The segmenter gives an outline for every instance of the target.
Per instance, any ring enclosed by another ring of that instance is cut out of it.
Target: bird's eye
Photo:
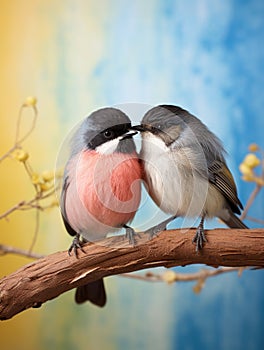
[[[109,138],[108,139],[112,137],[113,135],[113,131],[109,130],[105,130],[107,131],[104,131],[104,134],[105,138]]]

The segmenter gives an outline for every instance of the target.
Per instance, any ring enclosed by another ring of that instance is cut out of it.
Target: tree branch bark
[[[196,229],[177,229],[163,232],[150,241],[148,236],[141,233],[137,240],[137,245],[133,248],[123,236],[108,238],[97,243],[88,243],[83,247],[84,252],[78,250],[78,257],[68,255],[67,251],[59,252],[47,256],[25,266],[8,276],[0,279],[0,319],[5,320],[10,318],[26,309],[39,306],[43,303],[54,298],[71,289],[104,277],[160,266],[169,267],[196,264],[204,264],[215,267],[222,266],[264,266],[264,229],[241,230],[237,229],[217,229],[211,230],[206,233],[208,241],[200,253],[196,253],[192,240]]]

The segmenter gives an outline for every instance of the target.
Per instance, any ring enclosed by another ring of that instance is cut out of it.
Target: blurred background
[[[254,142],[263,147],[264,57],[264,2],[260,0],[188,0],[144,0],[63,0],[0,0],[0,78],[1,101],[0,105],[1,127],[0,147],[2,155],[13,145],[19,108],[28,95],[37,96],[39,114],[34,133],[23,143],[30,156],[30,161],[36,172],[53,170],[61,143],[74,125],[94,110],[106,106],[130,103],[154,105],[168,103],[179,105],[196,115],[221,138],[228,152],[228,163],[236,180],[241,201],[246,202],[255,185],[241,180],[239,165],[248,151],[248,145]],[[1,349],[112,349],[262,349],[264,341],[263,325],[264,317],[263,271],[247,271],[240,278],[236,274],[222,275],[208,281],[200,294],[194,294],[191,283],[165,284],[144,282],[112,276],[106,280],[108,303],[103,310],[89,304],[78,306],[73,302],[73,290],[35,310],[28,310],[0,324]],[[32,197],[32,186],[23,167],[13,159],[8,158],[0,164],[1,214],[20,201]],[[63,228],[58,207],[40,214],[39,231],[34,251],[43,254],[67,249],[71,240]],[[33,211],[15,212],[6,220],[0,220],[0,243],[29,250],[34,235],[36,215]],[[32,261],[22,256],[6,255],[0,257],[1,277]],[[264,219],[264,196],[262,190],[250,210],[250,216]],[[200,267],[176,268],[180,272],[196,271]],[[31,110],[25,112],[24,123],[32,117]],[[220,226],[217,221],[212,221],[206,227]],[[247,221],[251,227],[261,226]]]

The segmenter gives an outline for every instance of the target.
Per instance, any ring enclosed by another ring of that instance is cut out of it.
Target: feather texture
[[[141,194],[141,169],[136,152],[132,155],[120,153],[115,153],[107,155],[100,154],[95,151],[85,150],[73,157],[69,162],[67,166],[67,194],[64,201],[64,208],[65,218],[73,229],[90,241],[99,239],[103,237],[108,233],[116,230],[121,227],[126,223],[132,220],[139,205]]]

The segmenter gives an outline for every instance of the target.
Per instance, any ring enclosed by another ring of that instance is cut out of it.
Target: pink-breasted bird
[[[86,118],[76,132],[72,140],[71,154],[66,166],[64,176],[64,182],[61,197],[61,211],[63,220],[68,233],[75,237],[69,250],[69,254],[73,248],[76,254],[77,248],[81,248],[82,241],[96,241],[102,239],[109,233],[125,228],[130,242],[134,244],[134,230],[127,225],[133,218],[139,206],[141,195],[141,168],[137,154],[133,136],[136,132],[131,132],[131,122],[127,115],[117,108],[104,108],[96,111]],[[87,300],[99,306],[104,306],[106,302],[106,294],[102,279],[77,288],[75,296],[76,303],[82,303]]]

